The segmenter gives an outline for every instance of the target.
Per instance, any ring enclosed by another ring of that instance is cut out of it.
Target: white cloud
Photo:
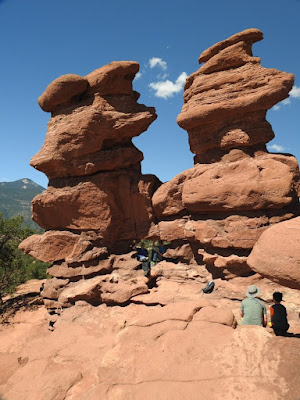
[[[167,78],[168,77],[168,73],[162,73],[164,74],[159,74],[157,75],[157,79],[163,80]]]
[[[277,152],[282,152],[286,150],[283,146],[275,144],[271,145],[268,145],[268,149],[273,150]]]
[[[289,93],[290,96],[294,98],[300,98],[300,87],[295,86],[294,85],[292,89]]]
[[[141,72],[137,72],[137,74],[136,74],[134,79],[137,80],[141,78],[142,74]]]
[[[288,98],[284,100],[280,103],[283,105],[287,105],[291,103],[290,98]]]
[[[291,98],[300,98],[300,87],[295,86],[294,85],[292,89],[289,93],[289,95],[290,97],[284,100],[278,104],[273,107],[273,110],[276,111],[280,110],[281,109],[281,105],[286,105],[291,104]]]
[[[155,96],[158,97],[166,99],[178,93],[182,90],[186,80],[187,76],[186,72],[182,72],[174,83],[170,80],[155,82],[150,83],[150,88],[152,88],[155,92]]]
[[[150,69],[151,68],[155,68],[153,67],[157,66],[161,67],[164,70],[168,69],[167,68],[167,63],[160,58],[154,57],[149,60]]]

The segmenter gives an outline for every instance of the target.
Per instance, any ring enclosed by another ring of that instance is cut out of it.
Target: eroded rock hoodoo
[[[299,167],[295,157],[284,154],[270,154],[265,146],[274,136],[271,126],[265,119],[267,110],[286,98],[293,85],[294,78],[291,74],[261,67],[259,58],[252,55],[252,44],[263,38],[262,32],[256,29],[248,29],[212,46],[201,54],[198,62],[203,64],[200,69],[187,78],[184,95],[184,105],[177,119],[179,126],[188,131],[191,151],[195,154],[195,166],[183,172],[161,186],[153,196],[153,205],[157,217],[161,222],[151,228],[150,237],[173,241],[173,255],[183,247],[189,246],[193,251],[193,256],[206,264],[215,277],[229,278],[240,275],[245,276],[252,273],[247,263],[247,257],[262,232],[271,225],[299,215],[298,191],[299,187]]]
[[[36,196],[32,203],[33,219],[47,231],[42,235],[33,235],[21,243],[20,248],[37,259],[47,262],[53,262],[53,266],[47,271],[54,277],[46,283],[43,294],[47,307],[67,306],[80,299],[92,302],[124,303],[134,294],[144,293],[148,290],[147,279],[141,271],[134,271],[140,266],[136,259],[131,258],[130,247],[132,239],[145,237],[153,217],[151,201],[152,195],[161,182],[153,175],[142,175],[140,164],[144,156],[132,143],[131,139],[145,131],[156,118],[155,108],[136,103],[140,95],[132,89],[132,81],[139,68],[138,62],[111,62],[84,77],[70,74],[62,76],[51,83],[38,101],[43,111],[52,112],[44,145],[40,151],[32,158],[31,165],[46,174],[49,179],[49,187],[40,195]]]
[[[53,263],[48,271],[54,278],[48,280],[42,293],[48,308],[67,307],[79,300],[85,300],[92,304],[124,304],[135,296],[135,301],[167,304],[171,290],[164,301],[154,290],[146,300],[144,294],[149,293],[149,278],[145,277],[130,247],[132,240],[145,237],[170,241],[171,245],[165,256],[184,262],[178,268],[165,262],[152,269],[151,276],[161,290],[160,278],[164,277],[164,284],[173,278],[181,281],[192,280],[198,286],[212,277],[226,279],[254,274],[246,259],[259,237],[269,226],[299,216],[299,166],[294,156],[283,154],[270,154],[265,146],[274,136],[271,126],[265,119],[267,110],[287,97],[294,83],[294,75],[261,67],[259,58],[252,55],[252,43],[262,39],[262,33],[255,29],[249,29],[218,43],[202,53],[198,61],[204,64],[186,80],[183,109],[178,118],[178,124],[188,131],[190,147],[195,156],[195,165],[161,186],[159,181],[154,175],[142,175],[140,165],[143,155],[132,143],[132,138],[144,132],[156,118],[155,109],[137,103],[139,93],[132,91],[132,81],[139,68],[137,62],[114,62],[95,71],[85,77],[65,75],[53,81],[39,99],[42,110],[52,112],[45,141],[41,151],[32,158],[31,164],[49,177],[49,188],[34,199],[32,205],[33,219],[47,231],[42,235],[34,235],[22,242],[20,248],[37,259]],[[272,272],[265,275],[272,279]]]

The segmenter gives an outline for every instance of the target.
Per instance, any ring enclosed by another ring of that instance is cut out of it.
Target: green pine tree
[[[43,263],[32,258],[24,254],[18,249],[18,245],[27,237],[35,233],[35,231],[28,227],[23,227],[23,217],[19,216],[8,219],[3,218],[3,216],[0,212],[0,304],[2,301],[2,297],[7,294],[13,292],[16,286],[24,282],[28,279],[36,278],[37,279],[42,279],[46,277],[46,270],[49,264]]]

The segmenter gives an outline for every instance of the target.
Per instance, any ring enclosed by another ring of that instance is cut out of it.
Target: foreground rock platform
[[[250,280],[261,288],[262,299],[270,305],[272,290],[283,290],[292,333],[300,335],[300,324],[296,310],[300,307],[300,298],[297,291],[281,287],[262,277],[237,278],[227,281],[216,280],[216,290],[210,295],[199,295],[201,285],[193,280],[161,279],[158,286],[125,307],[101,305],[96,308],[80,299],[73,307],[62,310],[53,332],[48,331],[48,317],[43,306],[35,310],[19,312],[5,325],[0,325],[0,395],[6,400],[80,400],[93,400],[97,399],[112,400],[155,398],[161,400],[175,399],[198,400],[201,396],[212,400],[240,398],[251,400],[264,399],[291,400],[297,398],[300,388],[298,379],[300,342],[298,337],[275,337],[267,329],[256,326],[235,326],[240,304]],[[166,305],[153,302],[153,295]],[[158,268],[167,269],[168,263],[162,263]],[[172,288],[164,286],[163,281],[167,284],[172,283]],[[177,269],[187,268],[184,264]]]

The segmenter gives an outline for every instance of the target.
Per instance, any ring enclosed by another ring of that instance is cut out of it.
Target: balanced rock
[[[38,102],[40,106],[44,111],[48,112],[53,111],[60,106],[67,104],[70,100],[76,96],[80,95],[86,91],[88,84],[88,80],[78,75],[72,74],[68,74],[60,77],[51,82],[48,86],[43,94],[39,97]]]

